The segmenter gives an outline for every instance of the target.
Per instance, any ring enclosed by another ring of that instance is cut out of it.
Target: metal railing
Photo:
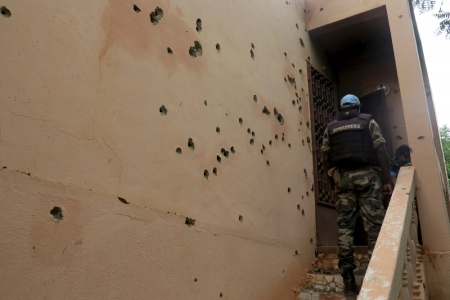
[[[418,241],[418,218],[416,208],[415,192],[416,184],[414,167],[402,167],[384,220],[383,224],[358,297],[359,300],[378,299],[399,299],[403,300],[410,299],[428,299],[423,263],[423,250]]]

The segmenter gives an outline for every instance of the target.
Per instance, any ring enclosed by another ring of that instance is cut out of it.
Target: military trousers
[[[332,173],[333,177],[337,199],[336,205],[338,229],[338,246],[339,268],[343,271],[349,269],[355,269],[356,265],[354,259],[354,233],[356,221],[359,213],[363,220],[364,228],[368,235],[368,245],[369,257],[371,256],[385,216],[386,211],[383,204],[382,182],[379,168],[371,166],[365,166],[356,169],[348,170],[341,170],[337,169]]]

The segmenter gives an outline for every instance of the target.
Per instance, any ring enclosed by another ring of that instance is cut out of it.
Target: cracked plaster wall
[[[2,3],[12,14],[7,18],[0,17],[0,38],[8,44],[1,48],[0,157],[0,188],[2,196],[0,225],[1,261],[0,293],[10,299],[58,299],[212,299],[222,297],[226,299],[293,299],[292,287],[298,285],[314,256],[315,224],[312,184],[312,164],[311,150],[307,141],[310,134],[306,60],[320,70],[324,62],[312,51],[304,20],[304,1],[220,1],[213,4],[201,0],[187,1],[43,1],[7,0]],[[62,207],[63,221],[54,221],[48,212],[55,206]],[[151,23],[150,15],[158,5],[164,13],[158,24]],[[196,40],[202,45],[202,55],[194,58],[189,54]],[[192,228],[185,225],[185,216],[197,220]],[[220,150],[232,147],[236,150],[226,158]],[[197,19],[202,20],[202,31],[196,31]],[[189,137],[196,143],[193,151],[188,146]],[[269,116],[262,113],[264,105],[271,111]],[[163,104],[168,115],[159,111]],[[131,204],[123,204],[118,196]]]

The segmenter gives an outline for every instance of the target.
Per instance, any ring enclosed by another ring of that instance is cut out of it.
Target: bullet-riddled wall
[[[253,299],[293,299],[293,286],[301,282],[314,257],[315,235],[315,218],[306,60],[320,68],[326,63],[312,52],[304,20],[304,1],[146,1],[142,0],[78,1],[8,1],[1,2],[0,35],[2,39],[0,85],[2,93],[0,105],[0,190],[2,197],[0,213],[0,259],[2,266],[0,292],[7,299]]]

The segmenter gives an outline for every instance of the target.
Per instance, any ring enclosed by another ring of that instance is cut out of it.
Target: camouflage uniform
[[[354,262],[354,230],[358,213],[360,214],[363,220],[364,227],[368,235],[368,243],[369,257],[372,254],[386,211],[383,205],[382,192],[382,182],[380,168],[373,166],[362,166],[356,169],[331,168],[328,172],[328,176],[332,177],[335,184],[335,190],[337,197],[337,201],[336,206],[339,238],[338,239],[338,246],[339,266],[341,270],[353,269],[357,268]],[[376,148],[386,143],[385,142],[378,124],[372,119],[369,124],[369,130],[373,147]],[[323,140],[322,152],[326,152],[330,151],[328,135],[326,130]]]

